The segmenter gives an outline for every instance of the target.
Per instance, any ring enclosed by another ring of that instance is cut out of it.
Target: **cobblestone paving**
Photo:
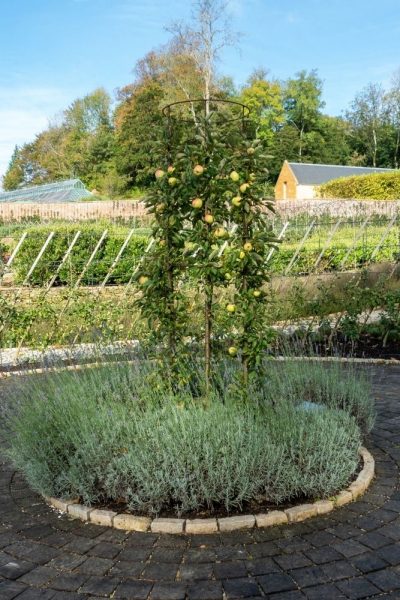
[[[186,537],[122,532],[69,519],[48,508],[38,495],[33,493],[19,474],[14,472],[4,459],[0,459],[0,600],[34,600],[38,599],[73,600],[83,598],[99,599],[104,598],[139,600],[226,600],[242,598],[284,600],[331,600],[373,598],[400,598],[400,496],[399,481],[400,443],[400,367],[392,366],[372,368],[379,415],[376,426],[366,445],[375,455],[377,470],[376,480],[361,500],[327,515],[294,525],[227,534]],[[0,385],[4,395],[9,381]]]

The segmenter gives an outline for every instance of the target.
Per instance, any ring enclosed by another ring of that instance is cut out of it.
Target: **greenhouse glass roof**
[[[91,197],[91,193],[87,190],[82,182],[78,179],[72,179],[49,184],[27,187],[7,192],[0,192],[0,202],[27,202],[52,203],[78,201],[84,198]]]

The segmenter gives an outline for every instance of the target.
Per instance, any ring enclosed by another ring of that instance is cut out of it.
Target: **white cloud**
[[[5,86],[0,88],[0,188],[1,186],[1,179],[7,168],[15,145],[21,145],[34,139],[35,135],[47,127],[49,120],[60,110],[66,107],[69,100],[68,96],[63,90],[47,87],[14,87]]]

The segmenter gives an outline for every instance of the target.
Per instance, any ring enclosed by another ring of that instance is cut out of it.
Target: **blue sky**
[[[132,70],[136,61],[148,51],[166,41],[168,36],[163,27],[175,19],[188,19],[190,12],[189,0],[2,0],[0,18],[0,176],[5,170],[14,146],[29,141],[77,97],[84,95],[100,85],[112,93],[116,88],[132,81]],[[242,84],[255,67],[265,67],[276,78],[287,78],[302,69],[316,68],[324,82],[324,95],[327,113],[337,114],[346,109],[357,91],[372,81],[388,86],[393,72],[400,67],[400,0],[250,0],[230,0],[230,19],[233,29],[242,33],[239,51],[231,48],[224,53],[220,66],[221,72],[233,76],[238,85]]]

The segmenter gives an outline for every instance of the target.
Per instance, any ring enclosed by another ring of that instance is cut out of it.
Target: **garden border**
[[[153,518],[93,508],[80,504],[75,500],[64,500],[51,497],[45,497],[46,502],[53,508],[74,518],[82,519],[82,521],[129,531],[175,534],[208,534],[222,532],[230,532],[238,530],[269,527],[274,525],[294,523],[303,521],[309,518],[331,512],[334,508],[342,506],[355,500],[364,493],[369,486],[375,474],[375,460],[369,451],[363,446],[358,450],[363,462],[363,467],[354,482],[331,499],[317,501],[313,503],[303,504],[283,510],[274,510],[266,513],[241,515],[232,517],[195,519],[163,518]]]
[[[183,519],[175,518],[154,518],[140,516],[93,508],[81,504],[75,499],[61,499],[44,496],[45,501],[53,508],[72,517],[87,522],[129,531],[175,534],[203,534],[223,532],[230,532],[238,530],[269,527],[274,525],[295,523],[303,521],[312,517],[329,513],[335,508],[345,505],[355,500],[367,490],[375,474],[375,461],[372,455],[365,447],[361,446],[359,450],[359,454],[363,461],[363,467],[355,480],[346,488],[330,499],[295,506],[285,510],[274,510],[267,513],[240,515],[232,517],[216,518]],[[41,368],[28,368],[16,371],[0,371],[0,379],[14,376],[23,376],[54,371],[65,371],[79,369],[94,368],[109,364],[115,364],[115,361],[97,361],[90,363]],[[379,364],[392,364],[398,362],[385,359],[351,359],[340,357],[300,357],[290,357],[290,360],[302,361],[349,362]],[[288,360],[288,357],[275,357],[277,361]]]

